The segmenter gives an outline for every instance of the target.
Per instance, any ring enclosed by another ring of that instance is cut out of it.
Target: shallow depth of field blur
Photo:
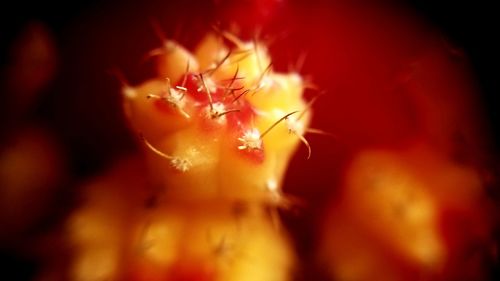
[[[329,134],[306,136],[312,147],[312,158],[306,161],[307,150],[302,146],[295,155],[284,183],[284,190],[302,203],[294,209],[280,212],[286,229],[290,233],[299,261],[295,280],[398,280],[405,275],[410,280],[493,280],[499,277],[499,183],[500,105],[499,46],[494,41],[497,36],[498,15],[487,1],[465,1],[464,5],[449,1],[363,1],[359,4],[337,3],[346,1],[259,0],[161,1],[106,1],[15,3],[0,13],[0,280],[31,280],[42,270],[47,252],[64,252],[60,233],[66,217],[78,203],[81,184],[101,172],[123,156],[137,152],[135,138],[123,116],[117,69],[134,85],[152,77],[152,63],[144,54],[162,44],[151,23],[159,25],[167,36],[192,49],[213,26],[240,31],[241,38],[250,39],[257,35],[269,44],[274,68],[281,70],[296,69],[319,89],[305,92],[309,100],[321,93],[313,108],[312,126]],[[369,181],[373,185],[404,186],[399,193],[387,187],[371,193],[363,190]],[[417,217],[414,221],[386,215],[387,209]]]

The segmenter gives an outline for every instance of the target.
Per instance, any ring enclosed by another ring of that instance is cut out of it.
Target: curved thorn
[[[308,153],[307,160],[309,160],[311,156],[312,152],[311,146],[310,145],[306,138],[302,135],[298,134],[295,133],[295,134],[304,144],[307,148],[308,149]]]
[[[226,88],[225,91],[224,96],[226,96],[229,91],[229,90],[234,83],[238,74],[239,70],[239,65],[238,63],[234,76],[233,74],[233,78],[230,81],[230,82]]]
[[[225,61],[227,61],[232,54],[232,50],[229,50],[227,54],[218,62],[216,64],[213,68],[209,69],[208,69],[203,73],[206,74],[211,75],[225,63]]]
[[[120,83],[122,87],[130,87],[130,85],[128,81],[125,77],[124,73],[117,67],[114,67],[110,69],[109,68],[108,73],[116,78]]]
[[[203,73],[200,73],[199,76],[206,91],[209,101],[210,110],[213,111],[213,102],[211,94],[205,81],[203,77]]]
[[[306,107],[300,114],[297,119],[298,120],[300,120],[305,114],[305,113],[311,109],[313,104],[315,103],[318,98],[324,94],[324,91],[317,95],[307,103]]]
[[[259,85],[260,84],[265,75],[269,72],[270,72],[272,66],[272,62],[270,62],[266,68],[265,67],[264,71],[262,71],[258,81],[259,81]]]
[[[160,23],[159,22],[156,18],[150,18],[150,23],[152,27],[155,34],[158,38],[163,44],[167,41],[167,38],[165,33],[161,27]]]
[[[235,35],[227,31],[220,31],[222,36],[223,37],[227,40],[234,44],[237,48],[242,49],[243,49],[245,48],[245,44]]]
[[[289,113],[282,117],[274,123],[265,131],[261,134],[260,139],[264,139],[262,138],[268,133],[277,125],[281,122],[286,119],[290,116],[300,111],[294,111],[290,113]]]
[[[244,91],[233,99],[232,103],[236,102],[237,100],[246,94],[250,92],[250,90],[248,89]]]
[[[257,38],[255,37],[253,37],[253,45],[254,51],[257,61],[257,65],[260,72],[262,72],[262,65],[260,59],[259,52],[258,54]]]
[[[220,117],[225,115],[229,113],[238,112],[240,112],[240,109],[233,109],[225,111],[221,113],[219,113],[218,112],[217,117]]]
[[[337,136],[333,134],[319,129],[309,128],[304,132],[308,133],[313,134],[323,135],[331,137],[335,139],[339,138]]]
[[[140,139],[144,142],[147,147],[156,154],[164,158],[169,160],[173,160],[174,158],[175,157],[166,154],[155,147],[146,139],[142,133],[139,133],[139,135]]]
[[[188,57],[187,61],[186,68],[182,83],[181,82],[181,86],[182,88],[188,90],[185,87],[186,82],[188,73],[189,73],[190,67],[190,60]]]

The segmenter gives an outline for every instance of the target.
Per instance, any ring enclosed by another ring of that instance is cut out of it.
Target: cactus
[[[152,52],[157,62],[157,76],[137,86],[123,83],[123,101],[125,113],[143,151],[142,156],[122,161],[109,172],[86,186],[84,204],[70,217],[68,225],[68,239],[73,251],[68,273],[71,280],[249,280],[275,281],[289,280],[294,262],[294,256],[285,233],[278,228],[277,208],[287,206],[288,201],[281,191],[282,180],[289,161],[301,141],[309,146],[303,135],[310,120],[309,106],[302,97],[304,86],[301,77],[295,73],[278,73],[273,71],[267,48],[258,41],[246,42],[227,32],[208,33],[193,53],[172,41],[165,41],[162,47]]]

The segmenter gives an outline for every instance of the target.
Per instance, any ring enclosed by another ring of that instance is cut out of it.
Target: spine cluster
[[[277,208],[288,205],[281,189],[283,177],[291,157],[301,141],[310,148],[303,136],[310,120],[309,104],[303,99],[304,82],[298,73],[281,73],[273,71],[271,60],[265,45],[255,40],[246,43],[228,32],[208,33],[192,53],[173,41],[165,40],[164,45],[151,53],[157,61],[157,76],[137,86],[124,83],[123,92],[125,113],[144,151],[143,156],[122,162],[105,175],[88,185],[85,203],[72,217],[69,224],[69,239],[74,248],[69,275],[72,280],[266,280],[273,281],[288,280],[294,263],[294,257],[286,236],[278,227]]]

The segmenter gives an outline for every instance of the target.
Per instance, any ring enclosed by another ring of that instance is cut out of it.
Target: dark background
[[[498,41],[498,26],[500,26],[500,17],[493,1],[474,0],[461,1],[403,0],[399,1],[381,0],[385,2],[407,5],[411,10],[415,10],[419,16],[440,29],[450,42],[465,52],[471,62],[478,80],[487,115],[491,125],[495,144],[500,144],[500,118],[499,114],[500,102],[499,96],[500,92],[500,45]],[[55,37],[56,44],[64,44],[58,46],[63,60],[69,54],[64,54],[64,45],[69,26],[74,29],[82,18],[103,17],[103,13],[115,10],[129,10],[121,15],[125,17],[134,17],[134,9],[138,9],[149,4],[140,4],[136,1],[128,0],[119,1],[109,0],[85,0],[61,1],[50,0],[46,1],[6,1],[0,5],[0,67],[8,62],[9,45],[27,21],[38,20],[46,24],[53,33]],[[186,3],[193,2],[192,10],[205,10],[209,20],[213,18],[214,7],[223,6],[229,0],[195,1],[191,0]],[[190,11],[179,11],[180,14],[189,15]],[[268,2],[284,2],[288,1],[269,0]],[[154,17],[162,16],[159,11]],[[149,19],[143,19],[147,26]],[[294,0],[289,2],[300,2],[302,0]],[[208,2],[203,5],[199,2]]]
[[[494,1],[438,1],[412,0],[403,2],[413,9],[423,18],[443,31],[452,43],[465,51],[471,62],[478,80],[487,115],[492,131],[497,150],[500,143],[500,84],[500,54],[499,34],[500,17]],[[68,26],[75,26],[81,18],[100,13],[104,10],[109,11],[118,5],[134,9],[134,1],[127,0],[121,1],[106,0],[102,1],[92,0],[83,0],[61,1],[47,0],[49,1],[4,1],[0,6],[0,70],[8,61],[8,52],[10,44],[26,22],[34,19],[45,23],[53,32],[56,42],[63,42]],[[35,263],[17,256],[9,251],[0,249],[0,280],[29,280],[36,270]],[[498,265],[493,270],[493,276],[498,277]],[[199,6],[192,9],[199,9],[204,8]]]

